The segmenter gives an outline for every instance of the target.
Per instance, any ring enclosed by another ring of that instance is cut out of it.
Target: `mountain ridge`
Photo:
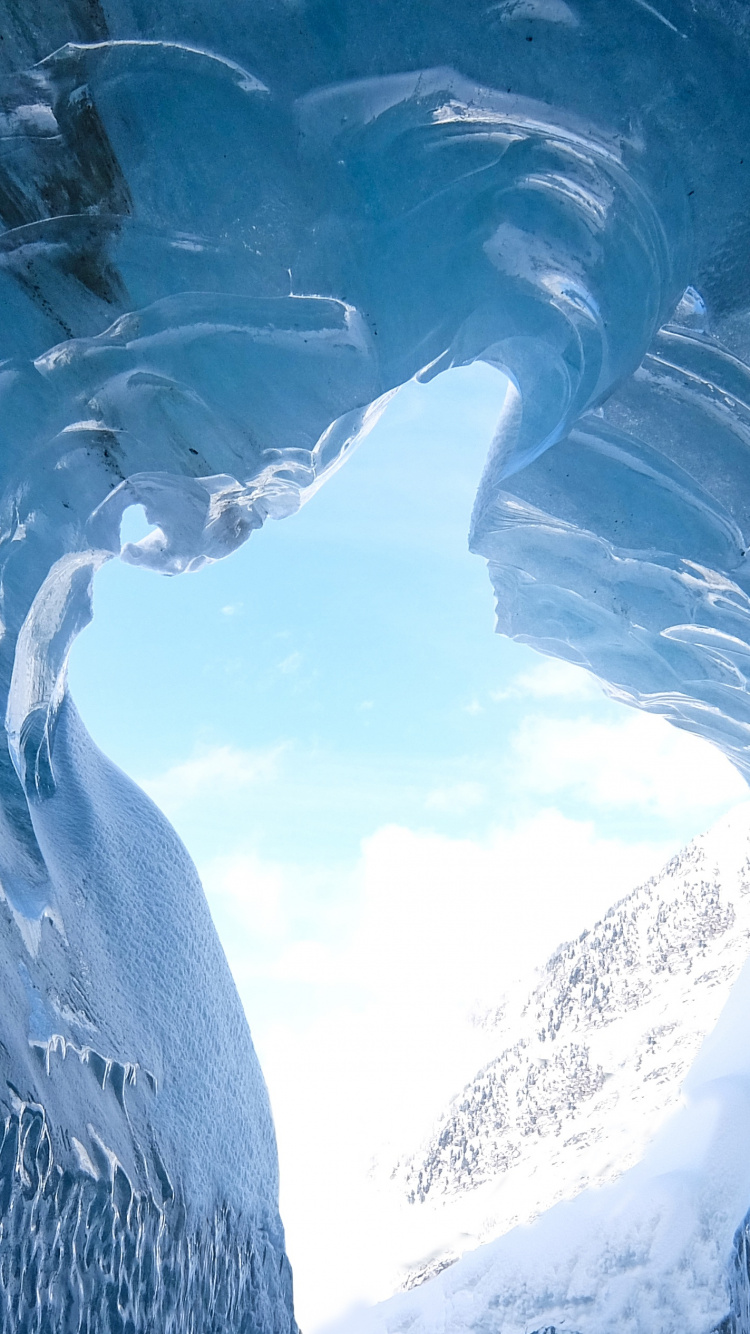
[[[686,846],[654,876],[617,901],[592,927],[551,953],[522,1000],[508,997],[474,1020],[486,1028],[496,1050],[426,1132],[419,1145],[392,1164],[389,1184],[414,1211],[432,1214],[430,1232],[437,1241],[421,1259],[405,1265],[398,1281],[402,1289],[413,1288],[452,1264],[461,1254],[539,1216],[560,1200],[571,1199],[587,1188],[610,1184],[641,1159],[647,1144],[681,1100],[681,1084],[706,1035],[712,1030],[750,949],[750,802],[736,809]]]

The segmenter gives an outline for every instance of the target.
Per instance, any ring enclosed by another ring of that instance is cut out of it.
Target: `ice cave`
[[[90,618],[93,575],[111,557],[178,575],[230,554],[266,521],[291,515],[342,465],[401,386],[485,361],[511,382],[476,499],[469,545],[489,563],[500,632],[591,670],[613,696],[711,740],[750,775],[750,8],[741,0],[66,0],[2,0],[0,31],[0,383],[3,447],[0,538],[0,664],[8,748],[0,753],[0,1331],[14,1334],[294,1334],[292,1280],[279,1213],[275,1131],[249,1032],[193,866],[164,816],[89,740],[65,685],[71,642]],[[750,1334],[750,979],[743,973],[668,1134],[612,1189],[584,1194],[360,1320],[361,1331],[524,1334]],[[122,513],[142,504],[153,531],[120,549]]]

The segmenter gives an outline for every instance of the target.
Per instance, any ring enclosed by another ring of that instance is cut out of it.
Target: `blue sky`
[[[347,1288],[325,1224],[357,1208],[357,1190],[377,1133],[405,1136],[469,1073],[472,1054],[453,1016],[501,991],[513,973],[541,961],[555,944],[591,923],[611,902],[745,794],[744,786],[728,763],[704,743],[606,699],[584,674],[493,635],[493,597],[485,565],[466,548],[471,506],[503,394],[503,380],[488,368],[473,367],[402,391],[356,454],[295,517],[268,525],[236,555],[195,575],[169,579],[113,561],[97,575],[94,624],[77,641],[70,664],[71,692],[97,744],[152,794],[175,824],[199,867],[262,1057],[279,1126],[284,1204],[303,1328],[310,1331],[352,1299],[379,1295],[384,1281],[361,1269],[362,1236],[355,1237]],[[341,1164],[338,1185],[320,1173],[333,1156]],[[140,536],[142,517],[131,511],[128,536]]]

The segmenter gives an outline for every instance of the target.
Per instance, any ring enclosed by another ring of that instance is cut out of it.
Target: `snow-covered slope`
[[[409,1287],[471,1243],[496,1236],[588,1186],[610,1182],[640,1158],[650,1137],[679,1101],[682,1082],[706,1033],[713,1028],[750,949],[750,806],[743,806],[691,843],[656,876],[623,899],[579,939],[559,946],[521,1000],[511,998],[478,1020],[489,1029],[497,1053],[459,1094],[416,1151],[401,1159],[393,1173],[394,1183],[417,1209],[432,1211],[446,1238],[424,1264],[407,1272],[404,1282]]]
[[[726,1158],[727,1124],[750,1127],[744,1075],[737,1081],[735,1067],[744,1061],[743,1021],[729,1023],[727,999],[750,951],[750,804],[737,809],[676,856],[661,873],[613,906],[600,923],[554,952],[526,995],[482,1016],[496,1053],[448,1107],[417,1150],[399,1159],[389,1184],[412,1210],[425,1255],[403,1267],[402,1287],[418,1289],[355,1319],[348,1330],[396,1331],[415,1323],[416,1331],[480,1328],[499,1302],[507,1312],[507,1322],[488,1326],[508,1334],[552,1326],[603,1333],[611,1329],[707,1334],[729,1308],[728,1276],[733,1234],[750,1202],[750,1173]],[[705,1046],[726,1051],[732,1076],[721,1099],[701,1095],[700,1058],[687,1083],[699,1087],[692,1101],[683,1092],[685,1076],[724,1009],[716,1034]],[[553,1272],[537,1292],[534,1278],[540,1245]],[[627,1294],[631,1261],[642,1295],[634,1307]],[[454,1264],[460,1254],[494,1238],[499,1239]],[[672,1287],[676,1268],[684,1291],[678,1302]],[[667,1177],[662,1169],[670,1153],[678,1155]],[[739,997],[745,978],[731,1002],[742,1013]],[[602,1306],[593,1295],[612,1289]],[[520,1226],[542,1215],[534,1228]],[[677,1219],[684,1235],[673,1237]]]

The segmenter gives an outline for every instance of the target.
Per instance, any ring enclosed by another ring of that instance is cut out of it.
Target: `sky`
[[[748,792],[731,765],[705,742],[607,699],[586,673],[495,635],[493,595],[484,562],[467,551],[471,506],[505,390],[503,378],[477,365],[401,391],[353,457],[296,516],[268,524],[234,557],[173,580],[113,560],[96,575],[94,621],[73,647],[69,676],[73,697],[96,743],[152,796],[174,824],[198,867],[246,1011],[269,1087],[279,1138],[282,1198],[300,1325],[311,1334],[352,1304],[388,1295],[395,1244],[368,1195],[371,1162],[406,1151],[481,1060],[465,1015],[493,1002],[564,940],[576,935]],[[146,530],[142,510],[125,514],[123,539],[134,540]]]

